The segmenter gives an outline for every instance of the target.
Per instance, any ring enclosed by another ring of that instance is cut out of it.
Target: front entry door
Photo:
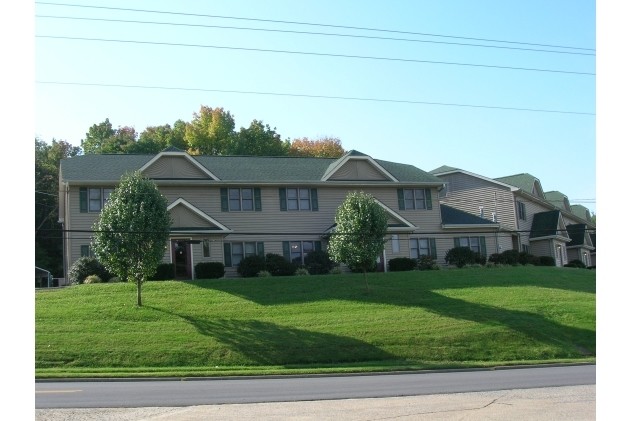
[[[175,279],[192,279],[191,273],[190,242],[183,240],[172,240],[172,261],[175,266]]]

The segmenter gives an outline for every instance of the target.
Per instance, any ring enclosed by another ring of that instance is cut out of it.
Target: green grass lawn
[[[74,377],[189,376],[347,372],[477,367],[560,362],[594,362],[596,353],[595,308],[595,271],[570,268],[531,267],[506,267],[368,274],[369,290],[365,287],[363,275],[345,275],[150,282],[143,284],[143,307],[136,307],[135,285],[122,283],[82,285],[36,293],[35,365],[37,378]]]

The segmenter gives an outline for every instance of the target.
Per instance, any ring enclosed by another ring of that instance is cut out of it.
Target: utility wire
[[[173,15],[238,20],[287,24],[347,29],[391,33],[424,36],[458,39],[489,42],[514,44],[569,49],[591,51],[596,51],[592,48],[533,43],[493,39],[467,37],[439,34],[417,32],[386,29],[365,27],[338,25],[308,22],[278,20],[217,15],[152,10],[99,6],[83,5],[62,3],[44,2],[35,1],[35,4],[96,9],[124,11]]]
[[[150,41],[128,40],[79,37],[73,37],[46,35],[36,35],[37,38],[60,39],[66,40],[103,42],[166,46],[177,47],[185,47],[219,49],[269,53],[303,55],[325,57],[388,61],[427,64],[450,65],[498,69],[505,70],[528,71],[595,76],[595,73],[550,69],[530,68],[468,63],[424,60],[400,58],[341,54],[312,52],[288,50],[281,50],[254,48],[196,44],[173,43]]]
[[[304,94],[273,92],[214,89],[158,86],[136,85],[93,83],[67,82],[57,81],[35,81],[39,84],[65,85],[126,88],[143,89],[169,90],[184,91],[211,92],[242,94],[277,96],[311,98],[360,101],[411,104],[443,106],[476,108],[534,112],[582,115],[590,115],[594,117],[595,113],[574,111],[554,110],[511,107],[491,106],[483,105],[452,103],[406,100],[387,99],[381,98],[355,97],[335,96]]]
[[[548,53],[576,55],[595,56],[595,53],[551,50],[547,50],[532,48],[525,48],[464,43],[403,38],[386,37],[332,33],[301,31],[260,28],[243,27],[182,23],[147,21],[96,18],[43,15],[36,15],[37,18],[63,19],[74,20],[82,20],[108,22],[127,23],[177,26],[203,28],[210,28],[240,30],[283,33],[293,34],[325,36],[368,39],[376,40],[397,41],[438,44],[471,47],[502,49]]]

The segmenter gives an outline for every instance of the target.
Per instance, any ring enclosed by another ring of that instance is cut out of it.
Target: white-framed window
[[[477,253],[479,253],[482,255],[486,255],[486,246],[485,237],[479,236],[481,237],[474,236],[469,237],[458,237],[454,238],[454,247],[466,247]]]
[[[530,253],[529,245],[526,244],[522,244],[521,246],[522,248],[522,252]]]
[[[526,208],[525,203],[519,201],[517,202],[518,212],[518,216],[520,220],[526,220]]]
[[[203,239],[202,242],[202,253],[204,258],[209,258],[210,256],[210,240],[208,239]]]
[[[264,256],[264,247],[262,242],[231,242],[229,243],[224,243],[224,263],[226,267],[237,267],[243,259],[243,258],[255,255]]]
[[[428,256],[432,255],[430,244],[430,238],[410,238],[410,257],[413,259],[417,259],[423,256]]]
[[[229,211],[254,211],[254,194],[252,188],[228,188],[229,200]]]
[[[81,257],[95,257],[93,250],[91,246],[92,245],[81,245],[80,247],[80,251]]]
[[[306,188],[286,188],[287,196],[287,210],[311,210],[310,189]]]
[[[405,205],[405,209],[426,209],[426,189],[405,189],[403,190]]]
[[[391,239],[392,243],[392,249],[393,253],[399,253],[400,251],[400,246],[399,237],[397,234],[393,234]]]
[[[80,188],[80,212],[100,212],[108,201],[110,195],[114,189],[112,188]]]
[[[295,240],[291,241],[283,241],[283,255],[285,259],[293,263],[300,265],[304,264],[305,257],[313,251],[317,251],[322,250],[322,245],[321,241],[298,241]]]

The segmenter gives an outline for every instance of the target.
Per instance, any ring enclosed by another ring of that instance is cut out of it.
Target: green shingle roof
[[[481,225],[496,224],[491,221],[477,216],[454,208],[440,203],[440,207],[442,223],[446,225]]]
[[[497,178],[495,180],[503,183],[511,185],[520,189],[528,193],[532,193],[533,187],[537,178],[527,173],[519,174]]]
[[[433,170],[429,171],[432,174],[438,174],[448,172],[457,171],[461,170],[458,168],[452,167],[445,165],[442,166],[437,168]]]
[[[569,237],[572,241],[566,245],[568,246],[579,246],[585,244],[585,233],[587,228],[586,224],[574,224],[570,225],[567,225],[566,229]]]
[[[557,235],[560,214],[560,210],[554,210],[550,211],[537,213],[533,216],[533,220],[531,228],[530,236],[531,240],[532,238],[543,237]]]
[[[582,205],[571,205],[570,207],[571,213],[581,218],[589,221],[591,216],[589,209]]]
[[[287,157],[232,156],[191,156],[222,181],[279,182],[319,182],[329,167],[339,159],[331,158]],[[101,154],[76,156],[61,161],[62,176],[64,181],[87,182],[94,181],[117,182],[125,172],[138,170],[157,155]],[[442,184],[442,180],[412,165],[380,160],[374,160],[401,182]],[[365,156],[359,152],[353,151],[353,156]]]

